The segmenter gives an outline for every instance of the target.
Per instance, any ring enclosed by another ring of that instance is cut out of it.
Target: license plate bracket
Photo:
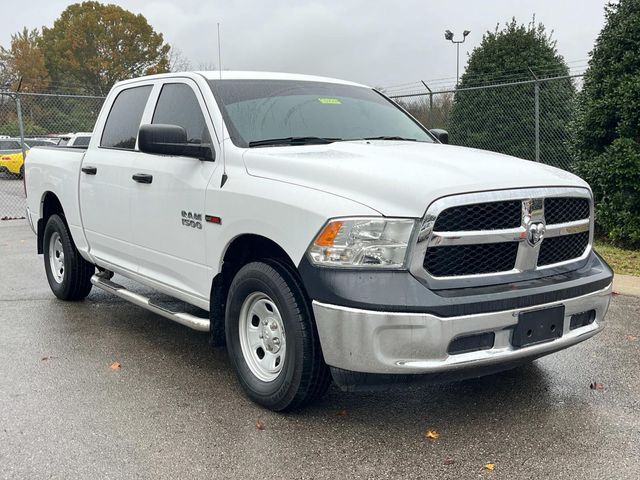
[[[538,310],[523,312],[518,315],[518,323],[514,329],[511,342],[514,347],[519,348],[550,341],[562,337],[563,331],[565,308],[564,304],[553,307]]]

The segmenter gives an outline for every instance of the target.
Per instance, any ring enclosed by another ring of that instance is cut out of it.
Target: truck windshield
[[[339,141],[369,139],[394,140],[406,140],[432,143],[433,139],[426,130],[391,102],[374,90],[355,86],[322,82],[287,80],[238,79],[234,80],[209,80],[210,86],[223,113],[224,118],[234,144],[241,147],[262,147],[280,145],[299,145],[328,143]]]

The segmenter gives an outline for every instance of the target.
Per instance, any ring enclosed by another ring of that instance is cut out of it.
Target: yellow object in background
[[[5,171],[17,175],[22,175],[24,162],[23,154],[21,148],[20,143],[14,140],[6,140],[0,139],[0,172]]]

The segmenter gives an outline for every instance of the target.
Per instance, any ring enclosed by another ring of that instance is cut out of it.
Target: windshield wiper
[[[399,136],[379,136],[375,137],[366,137],[361,140],[391,140],[410,141],[418,141],[417,139],[411,138],[407,138]]]
[[[291,146],[300,145],[325,144],[341,141],[341,138],[333,138],[309,136],[307,137],[290,137],[267,139],[252,141],[247,145],[250,147],[269,146],[284,145],[293,145]]]

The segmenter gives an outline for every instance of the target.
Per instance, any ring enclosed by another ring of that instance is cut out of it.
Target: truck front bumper
[[[612,288],[611,284],[604,288],[587,294],[550,303],[499,311],[467,315],[443,317],[428,313],[411,313],[367,310],[340,306],[313,301],[313,308],[324,357],[327,364],[341,370],[374,374],[435,374],[467,369],[478,369],[514,364],[527,359],[534,358],[568,347],[591,337],[603,329],[603,321],[610,302]],[[520,348],[512,346],[512,335],[520,313],[552,307],[564,304],[565,311],[561,337],[550,341]],[[453,341],[457,339],[483,333],[493,333],[494,343],[487,348],[453,354],[448,352]],[[572,328],[571,321],[573,315],[591,311],[596,312],[588,324]]]

